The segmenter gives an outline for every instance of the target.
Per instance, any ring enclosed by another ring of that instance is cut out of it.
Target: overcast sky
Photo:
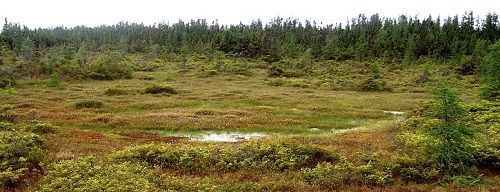
[[[180,19],[184,21],[201,18],[210,21],[217,19],[222,24],[237,24],[241,22],[248,25],[252,20],[261,19],[265,24],[278,15],[284,18],[293,17],[303,20],[307,19],[326,24],[345,23],[347,19],[353,18],[362,13],[368,16],[378,12],[382,17],[396,18],[402,14],[413,16],[417,15],[421,18],[426,17],[430,14],[436,19],[438,15],[442,18],[457,15],[461,16],[465,11],[473,11],[475,16],[483,16],[490,12],[500,13],[500,0],[417,0],[413,1],[399,0],[345,0],[339,1],[325,0],[185,0],[163,1],[157,0],[3,0],[0,4],[0,18],[6,18],[11,22],[18,23],[33,28],[43,27],[42,28],[59,26],[72,27],[79,25],[84,25],[92,27],[104,24],[111,25],[124,21],[148,24],[163,22],[176,23]]]

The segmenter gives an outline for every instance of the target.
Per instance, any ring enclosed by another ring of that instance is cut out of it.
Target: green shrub
[[[68,160],[55,164],[51,165],[46,172],[42,182],[42,191],[156,191],[154,181],[157,176],[154,173],[154,171],[136,164],[128,163],[101,165],[97,164],[94,158],[86,158],[75,161]]]
[[[1,122],[0,120],[0,131],[10,131],[14,129],[15,129],[15,125],[11,123],[7,122]]]
[[[51,75],[47,83],[47,86],[52,87],[59,87],[60,85],[60,79],[59,75],[55,74]]]
[[[338,160],[338,156],[332,154],[320,148],[291,143],[263,143],[251,142],[236,148],[222,148],[215,146],[207,146],[202,148],[189,146],[178,146],[164,145],[160,146],[151,144],[128,148],[113,154],[111,158],[113,161],[124,162],[130,161],[135,162],[144,162],[154,166],[159,166],[163,168],[176,168],[192,170],[215,170],[225,172],[250,169],[271,170],[279,171],[292,170],[313,166],[320,162],[331,162]]]
[[[468,108],[470,116],[466,119],[476,126],[480,135],[480,145],[478,145],[478,153],[476,157],[478,167],[484,168],[500,170],[500,134],[498,134],[500,131],[500,102],[496,102],[482,101],[482,102],[471,105]]]
[[[415,155],[411,156],[407,155],[402,155],[400,156],[395,156],[392,158],[391,169],[395,176],[399,176],[402,180],[407,181],[420,183],[433,182],[437,181],[440,176],[440,170],[430,161],[426,157],[419,155]]]
[[[154,94],[164,93],[173,94],[177,94],[177,92],[174,88],[169,85],[159,84],[150,84],[152,85],[148,85],[145,89],[144,87],[144,91],[145,93]]]
[[[386,81],[382,79],[378,79],[371,76],[367,78],[360,84],[360,89],[363,91],[391,91],[391,90],[388,86]]]
[[[11,83],[8,83],[5,88],[5,92],[10,95],[15,95],[17,93],[15,89],[12,85]]]
[[[276,63],[274,63],[270,66],[269,67],[267,73],[268,73],[268,77],[281,77],[285,71],[280,64]]]
[[[58,127],[53,125],[49,123],[43,122],[33,122],[35,123],[29,124],[24,126],[24,131],[26,131],[38,134],[56,133],[58,131]]]
[[[344,159],[341,163],[334,164],[327,162],[319,163],[313,168],[305,168],[301,170],[303,177],[306,182],[317,186],[324,190],[333,191],[344,189],[348,186],[383,186],[393,182],[392,172],[383,170],[377,166],[377,161],[370,160],[366,163],[363,159],[359,159],[362,163],[358,165],[350,162]]]
[[[128,93],[128,91],[123,89],[117,88],[109,88],[103,93],[108,96],[123,95],[127,95]]]
[[[104,55],[100,55],[97,59],[86,65],[83,71],[83,77],[90,79],[99,80],[110,80],[124,78],[128,78],[126,79],[132,78],[132,74],[133,70],[124,62],[122,57],[118,52],[114,52]]]
[[[267,79],[267,84],[271,86],[285,86],[287,84],[286,79],[282,78],[271,78]]]
[[[14,122],[15,118],[15,114],[10,110],[13,108],[12,105],[6,104],[0,106],[0,122]]]
[[[208,77],[212,77],[217,75],[220,73],[216,70],[210,69],[205,69],[203,68],[197,71],[197,77],[204,78]]]
[[[16,82],[8,78],[0,78],[0,89],[5,89],[8,85],[13,86],[17,85],[16,84]]]
[[[105,105],[104,104],[102,101],[92,100],[81,100],[83,101],[79,101],[74,104],[75,108],[79,109],[84,108],[101,108]]]
[[[41,148],[43,142],[41,137],[35,134],[12,131],[2,131],[0,134],[0,188],[15,188],[20,186],[25,180],[29,179],[28,176],[31,175],[36,174],[41,168],[39,164],[44,157],[44,154]]]

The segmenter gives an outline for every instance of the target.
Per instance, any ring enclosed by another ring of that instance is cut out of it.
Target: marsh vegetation
[[[449,18],[442,24],[430,18],[421,21],[403,16],[397,19],[361,16],[346,28],[339,26],[318,27],[308,22],[303,25],[296,20],[277,18],[265,26],[259,21],[246,25],[219,26],[215,23],[210,26],[202,20],[150,26],[122,23],[113,26],[42,29],[37,30],[21,29],[18,24],[6,23],[1,34],[0,52],[0,187],[5,190],[44,191],[101,191],[343,191],[428,191],[499,190],[500,148],[499,126],[500,111],[497,67],[499,60],[500,29],[496,14],[489,14],[476,29],[472,13],[466,13],[460,23],[457,17]]]

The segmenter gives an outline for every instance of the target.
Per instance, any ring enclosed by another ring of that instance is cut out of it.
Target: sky
[[[17,23],[32,28],[45,28],[63,26],[71,28],[80,25],[91,27],[103,25],[112,25],[122,21],[129,22],[143,23],[147,25],[163,22],[173,24],[180,20],[187,21],[194,19],[205,19],[209,22],[216,20],[221,24],[249,24],[252,20],[261,19],[262,22],[267,23],[277,16],[284,18],[294,17],[302,21],[307,19],[320,24],[332,24],[341,23],[345,25],[346,21],[356,17],[360,14],[364,14],[368,17],[377,12],[382,17],[396,18],[403,14],[409,16],[428,17],[430,13],[433,18],[458,15],[460,17],[467,11],[473,11],[474,15],[484,17],[488,13],[495,13],[500,14],[500,0],[457,0],[453,1],[443,0],[417,0],[413,1],[397,0],[344,0],[340,1],[328,0],[201,0],[77,0],[3,0],[0,4],[0,19],[7,18],[9,22]]]

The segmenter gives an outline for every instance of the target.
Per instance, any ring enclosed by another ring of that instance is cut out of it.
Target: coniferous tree
[[[496,100],[500,99],[500,40],[493,44],[490,48],[489,53],[484,57],[481,69],[481,73],[482,81],[485,87],[481,93],[481,98],[487,100]]]
[[[426,138],[423,144],[425,153],[438,169],[443,171],[444,174],[453,176],[467,174],[471,171],[471,166],[475,161],[475,149],[474,147],[475,129],[466,125],[463,121],[466,114],[465,109],[461,107],[461,100],[456,92],[452,89],[450,85],[442,82],[435,90],[436,94],[434,97],[435,102],[428,111],[426,115],[427,122],[424,128],[424,134]]]

